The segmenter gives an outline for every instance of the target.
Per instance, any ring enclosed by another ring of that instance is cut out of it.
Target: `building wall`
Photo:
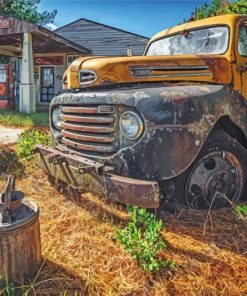
[[[61,65],[40,65],[34,64],[35,82],[36,86],[36,99],[38,103],[42,103],[41,100],[40,94],[41,84],[41,71],[42,67],[53,67],[54,69],[54,96],[62,92],[62,78],[64,73],[67,68],[67,58],[68,54],[62,53],[48,53],[46,54],[34,54],[34,60],[38,57],[63,57],[63,64]],[[6,51],[1,51],[0,49],[0,55],[3,54],[7,54],[10,58],[10,63],[12,64],[14,71],[15,83],[14,81],[15,97],[15,98],[18,103],[19,93],[19,84],[21,80],[21,55],[17,56],[14,56],[13,53]]]
[[[44,67],[53,67],[54,69],[54,95],[60,94],[58,93],[62,91],[62,79],[61,79],[67,67],[67,56],[66,54],[56,53],[50,53],[46,54],[34,54],[34,58],[39,57],[47,57],[62,56],[63,58],[63,65],[34,65],[36,92],[37,99],[40,103],[40,96],[41,78],[41,68]]]
[[[147,38],[127,32],[84,19],[80,19],[80,20],[60,28],[55,32],[58,34],[80,45],[82,45],[92,50],[92,55],[103,56],[126,56],[128,47],[131,46],[133,55],[142,55],[149,38]]]

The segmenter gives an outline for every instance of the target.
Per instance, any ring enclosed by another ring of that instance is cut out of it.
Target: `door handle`
[[[243,73],[247,71],[247,62],[243,64],[243,65],[238,67],[239,72]]]

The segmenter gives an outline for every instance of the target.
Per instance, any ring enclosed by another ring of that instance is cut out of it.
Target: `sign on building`
[[[35,60],[35,65],[63,65],[63,56],[57,56],[53,57],[36,57]]]
[[[6,29],[10,28],[10,20],[8,19],[3,19],[5,20],[0,20],[0,29]]]

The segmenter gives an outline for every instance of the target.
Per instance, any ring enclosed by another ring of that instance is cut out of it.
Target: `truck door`
[[[241,22],[240,23],[237,30],[236,39],[236,48],[237,66],[241,81],[241,92],[243,96],[247,99],[247,20]]]

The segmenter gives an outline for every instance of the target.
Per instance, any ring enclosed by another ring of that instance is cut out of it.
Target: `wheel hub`
[[[227,198],[235,202],[239,200],[243,184],[243,179],[241,166],[237,158],[232,153],[224,151],[216,151],[209,153],[199,160],[192,169],[186,184],[186,199],[189,206],[196,209],[205,209],[211,207],[221,207],[227,205]]]

